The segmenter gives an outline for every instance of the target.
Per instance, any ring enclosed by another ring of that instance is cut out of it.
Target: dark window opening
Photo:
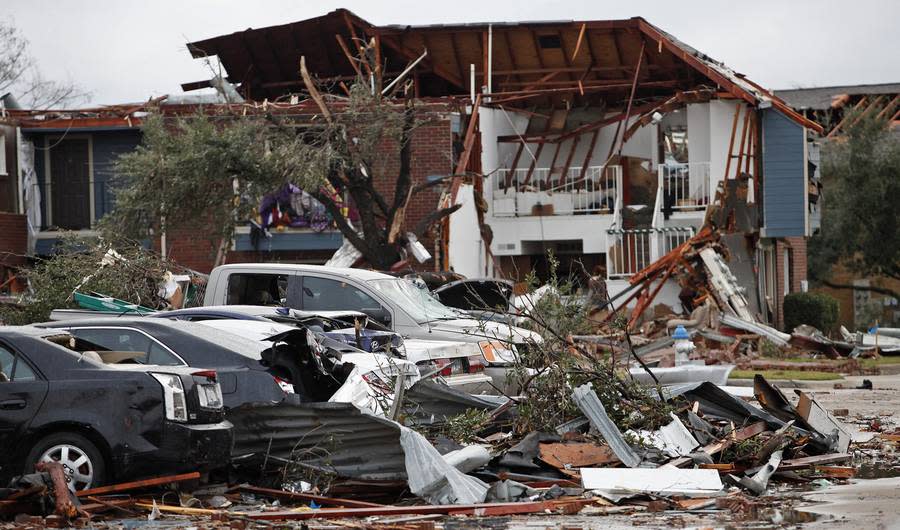
[[[562,45],[560,37],[557,35],[539,35],[538,38],[539,44],[542,49],[561,49]]]

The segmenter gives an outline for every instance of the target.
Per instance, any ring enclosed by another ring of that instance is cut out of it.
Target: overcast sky
[[[345,1],[285,0],[248,1],[226,0],[0,0],[0,17],[9,15],[31,43],[31,51],[46,78],[70,79],[92,93],[91,103],[106,104],[141,101],[153,96],[181,93],[180,83],[210,78],[203,61],[191,59],[184,43],[237,31],[286,23],[324,14],[338,7],[345,7],[374,24],[422,24],[457,22],[610,19],[639,16],[769,88],[784,88],[890,82],[900,82],[900,2],[867,0],[841,1],[757,0],[753,2],[645,0],[494,1],[446,0]]]

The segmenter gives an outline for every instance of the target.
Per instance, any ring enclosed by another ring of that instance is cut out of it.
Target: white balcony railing
[[[710,194],[712,187],[710,180],[710,162],[696,162],[694,163],[667,163],[658,165],[658,184],[664,204],[677,211],[706,209],[710,202]]]
[[[511,169],[499,169],[493,177],[493,215],[498,217],[542,215],[564,215],[613,212],[621,182],[621,166],[603,166],[575,167],[569,168],[564,177],[559,172],[553,173],[550,168],[534,168],[529,176],[529,168]]]
[[[660,229],[631,229],[627,230],[611,229],[607,231],[607,251],[606,255],[607,275],[609,279],[627,278],[637,273],[682,244],[693,236],[693,227],[668,227]]]

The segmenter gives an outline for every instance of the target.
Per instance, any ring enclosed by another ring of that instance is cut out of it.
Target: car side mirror
[[[366,309],[361,312],[366,314],[371,318],[385,325],[390,325],[392,320],[391,315],[389,311],[383,307],[380,307],[376,309]]]

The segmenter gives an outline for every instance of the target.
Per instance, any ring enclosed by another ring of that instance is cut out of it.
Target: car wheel
[[[101,453],[93,442],[81,435],[69,432],[59,432],[47,436],[39,440],[33,447],[26,460],[26,472],[32,472],[37,462],[59,462],[63,467],[69,488],[73,492],[93,488],[103,484],[105,477],[105,462]]]

